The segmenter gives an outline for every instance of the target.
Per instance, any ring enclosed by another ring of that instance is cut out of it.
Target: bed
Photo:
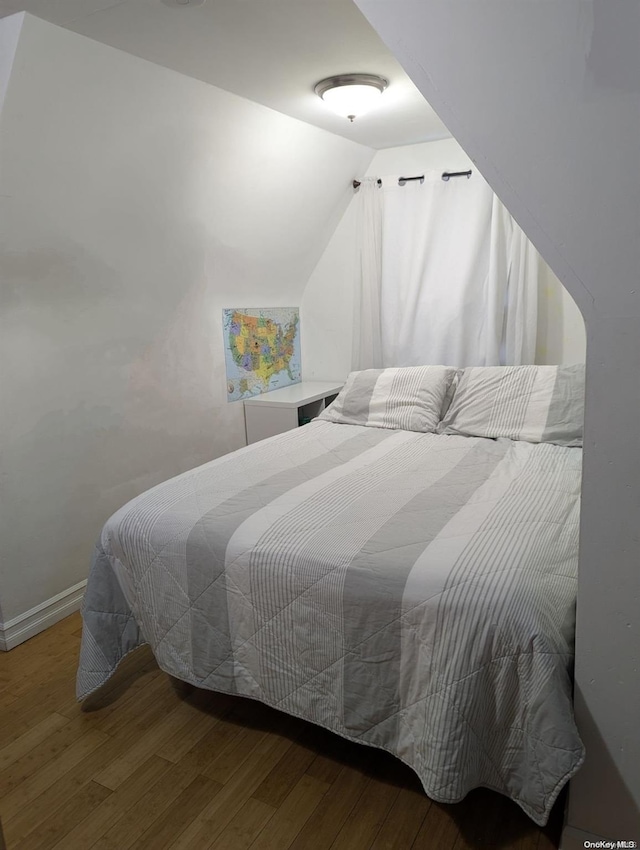
[[[560,790],[581,765],[585,753],[572,716],[572,670],[581,462],[578,434],[583,374],[578,367],[521,367],[458,371],[437,366],[353,373],[331,408],[310,424],[231,453],[153,488],[124,506],[106,523],[96,549],[83,606],[83,638],[76,693],[81,700],[103,685],[127,653],[148,642],[162,670],[197,687],[250,697],[348,738],[392,753],[416,771],[429,798],[454,803],[480,785],[510,796],[537,823],[543,825]]]

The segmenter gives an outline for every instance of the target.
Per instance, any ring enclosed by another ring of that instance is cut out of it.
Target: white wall
[[[5,23],[0,28],[0,115],[8,87],[18,42],[24,19],[24,13],[18,13],[7,18]]]
[[[0,191],[3,242],[0,269],[3,287],[0,320],[2,492],[0,593],[5,623],[86,577],[94,541],[107,517],[127,500],[155,483],[245,444],[242,403],[227,404],[220,309],[230,306],[294,306],[351,197],[350,179],[368,166],[373,151],[269,109],[26,15],[2,114],[1,137],[3,164]]]
[[[5,26],[0,26],[0,119],[5,98],[8,88],[11,71],[24,18],[24,14],[17,14],[9,17]],[[2,606],[2,598],[0,594],[0,623],[4,622],[4,616]],[[0,195],[0,210],[6,201]]]
[[[637,435],[640,410],[640,169],[634,166],[640,155],[640,3],[605,0],[566,0],[562,3],[439,0],[355,0],[359,6],[534,243],[579,304],[587,325],[587,372],[575,679],[575,715],[588,752],[584,766],[572,781],[563,850],[582,847],[585,840],[640,841],[640,738],[638,721],[640,701],[640,536],[637,531],[640,512],[640,442]]]
[[[353,282],[356,274],[356,256],[354,248],[356,232],[355,204],[351,200],[320,259],[306,285],[301,302],[302,357],[305,380],[330,380],[343,381],[351,367],[352,337],[354,298]]]
[[[586,331],[583,317],[575,301],[543,259],[540,266],[538,309],[538,321],[535,360],[536,364],[567,364],[584,363],[586,358]]]
[[[474,165],[455,139],[449,138],[441,140],[419,144],[385,149],[377,152],[367,171],[368,176],[415,176],[421,174],[425,171],[452,171],[467,170]]]
[[[303,339],[305,374],[308,378],[342,380],[351,369],[353,286],[355,270],[356,220],[354,196],[305,288],[302,304],[305,332]],[[541,266],[536,364],[567,364],[584,362],[586,341],[584,321],[576,303],[544,261]],[[458,171],[476,167],[454,138],[381,150],[376,153],[365,176],[377,176],[387,180],[395,179],[399,176],[414,176],[429,171]]]

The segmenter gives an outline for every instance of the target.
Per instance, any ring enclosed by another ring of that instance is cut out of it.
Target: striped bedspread
[[[583,761],[583,748],[572,716],[571,675],[576,580],[581,449],[542,444],[439,435],[318,421],[235,452],[153,488],[123,507],[105,525],[94,559],[83,608],[84,628],[77,691],[80,700],[102,685],[129,651],[148,641],[162,670],[197,686],[250,697],[333,730],[341,736],[390,751],[415,770],[431,799],[456,803],[471,789],[483,785],[510,796],[537,824],[544,824],[557,794]]]

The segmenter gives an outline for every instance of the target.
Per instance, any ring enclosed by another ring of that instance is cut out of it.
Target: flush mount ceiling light
[[[356,73],[336,75],[322,80],[315,85],[314,89],[317,95],[337,114],[347,118],[352,122],[358,116],[363,114],[376,106],[382,93],[388,85],[388,81],[382,77],[377,75]]]

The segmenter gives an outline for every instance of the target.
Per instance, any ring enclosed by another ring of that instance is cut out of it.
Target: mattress
[[[417,773],[429,798],[446,803],[458,802],[473,788],[484,786],[511,797],[537,824],[545,824],[557,794],[583,762],[584,750],[574,722],[571,679],[576,589],[581,449],[553,445],[382,429],[318,421],[234,452],[155,487],[127,504],[106,523],[95,553],[83,607],[84,628],[76,692],[80,700],[103,685],[126,654],[147,641],[163,671],[199,687],[249,697],[332,730],[341,736],[393,753]]]

